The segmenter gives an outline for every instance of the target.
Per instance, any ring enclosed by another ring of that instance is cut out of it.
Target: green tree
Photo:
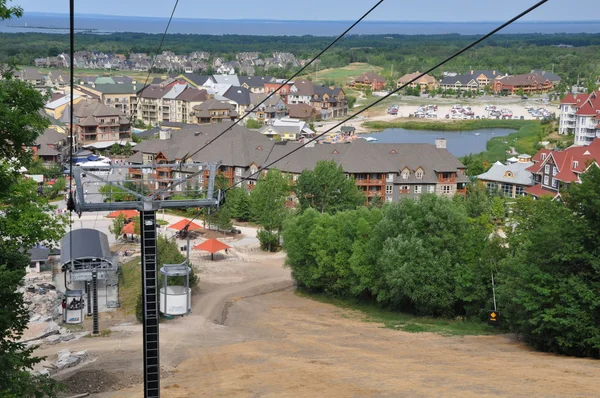
[[[520,97],[524,96],[524,92],[523,88],[519,88],[516,92],[515,94]]]
[[[241,221],[248,221],[251,217],[251,210],[250,195],[242,188],[236,187],[229,190],[226,194],[226,202],[229,206],[231,212],[231,216],[235,219]]]
[[[357,99],[355,96],[350,95],[346,95],[347,102],[348,104],[348,108],[349,110],[353,109]]]
[[[263,126],[262,125],[258,120],[252,118],[248,118],[246,122],[246,127],[249,129],[259,129]]]
[[[505,200],[497,195],[492,198],[490,212],[492,219],[498,224],[502,223],[505,217],[506,213],[506,207]]]
[[[330,161],[319,161],[313,170],[304,170],[298,179],[297,184],[294,190],[302,209],[311,207],[316,209],[322,213],[334,213],[338,211],[355,209],[357,206],[364,205],[365,201],[364,195],[357,187],[354,180],[346,177],[342,167],[332,160]]]
[[[260,178],[251,194],[251,208],[255,219],[264,229],[265,233],[259,235],[259,239],[263,242],[268,241],[267,247],[270,252],[277,249],[280,234],[283,223],[288,211],[285,205],[287,196],[289,193],[289,186],[288,181],[279,170],[271,169],[266,175]],[[275,246],[273,237],[277,237]]]
[[[0,137],[0,160],[0,192],[0,206],[2,213],[0,221],[0,302],[5,303],[0,308],[0,396],[9,398],[28,397],[56,396],[58,386],[51,378],[30,374],[34,365],[43,359],[33,355],[34,347],[29,347],[19,341],[28,323],[29,313],[24,304],[22,293],[18,292],[29,263],[28,256],[21,250],[42,242],[50,245],[56,243],[64,233],[65,219],[55,215],[55,207],[49,205],[45,199],[37,196],[37,185],[32,181],[28,181],[15,171],[32,160],[31,155],[24,148],[33,145],[37,137],[41,135],[49,122],[39,113],[44,104],[43,97],[31,85],[12,79],[12,71],[9,67],[0,80]],[[0,20],[9,19],[14,16],[21,17],[23,10],[19,7],[8,7],[6,0],[0,0]]]
[[[500,274],[498,290],[498,302],[509,330],[522,334],[526,341],[537,349],[564,354],[600,358],[600,295],[600,274],[598,270],[598,248],[587,239],[598,232],[591,229],[585,217],[560,203],[547,198],[534,201],[530,198],[520,198],[514,207],[515,221],[514,228],[508,230],[509,255],[502,263],[504,271]],[[577,193],[582,200],[586,191],[593,196],[598,194],[586,190],[589,186]]]
[[[231,217],[231,212],[229,206],[225,205],[220,208],[218,212],[217,223],[218,228],[223,231],[226,231],[231,229],[233,225],[231,221],[232,215]]]
[[[109,232],[113,234],[115,236],[115,240],[118,240],[119,238],[122,234],[122,230],[126,223],[126,219],[124,215],[122,213],[117,216],[117,217],[113,219],[112,223],[113,224],[109,226]]]

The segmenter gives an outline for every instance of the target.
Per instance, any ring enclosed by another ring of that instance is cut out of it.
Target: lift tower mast
[[[218,207],[221,203],[222,196],[220,191],[215,192],[215,176],[220,163],[152,164],[120,166],[112,165],[96,172],[73,166],[73,175],[76,190],[73,194],[73,203],[79,216],[84,212],[112,211],[133,209],[140,211],[140,225],[143,319],[144,397],[153,398],[160,396],[159,323],[157,244],[156,211],[161,209]],[[92,183],[97,187],[108,186],[112,188],[89,196],[87,186]],[[129,200],[115,202],[112,198],[117,195]],[[194,185],[200,188],[192,190],[187,188]],[[128,176],[119,180],[120,175]],[[126,173],[120,173],[124,168]]]

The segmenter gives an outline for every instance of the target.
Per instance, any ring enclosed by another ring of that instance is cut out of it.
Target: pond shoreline
[[[501,129],[510,129],[519,130],[526,125],[539,123],[535,121],[521,120],[502,120],[490,119],[468,120],[451,120],[447,121],[431,120],[414,120],[407,119],[388,122],[386,121],[366,121],[361,126],[367,131],[358,134],[369,134],[382,132],[387,129],[400,128],[407,130],[440,131],[441,132],[456,132],[498,128]]]

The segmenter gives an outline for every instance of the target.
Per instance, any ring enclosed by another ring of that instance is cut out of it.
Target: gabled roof
[[[250,91],[244,87],[239,87],[231,86],[223,95],[224,97],[240,105],[248,105],[251,103],[250,96]]]
[[[176,99],[189,102],[198,102],[207,101],[208,97],[206,90],[202,89],[202,90],[190,88],[188,87],[182,92],[178,95]]]
[[[58,143],[69,138],[64,134],[60,133],[53,129],[47,128],[44,133],[37,137],[35,144],[38,145],[49,145],[47,144],[53,145]]]
[[[576,115],[583,116],[592,116],[597,114],[599,112],[589,103],[591,102],[585,102],[579,109],[576,113]]]
[[[138,96],[141,98],[154,99],[158,99],[163,98],[164,95],[172,89],[170,88],[163,87],[157,86],[147,86],[147,87],[139,92],[138,91]]]
[[[183,78],[189,82],[196,87],[205,85],[208,80],[215,82],[212,76],[205,76],[199,75],[192,73],[186,73],[179,75],[179,76]]]
[[[418,72],[406,74],[397,81],[401,84],[405,84],[409,82],[421,74],[421,72],[416,71]],[[420,82],[422,81],[427,83],[428,84],[432,84],[436,82],[436,80],[433,76],[426,74],[418,80],[415,82]]]
[[[296,95],[301,96],[312,96],[315,92],[314,84],[311,81],[303,79],[300,79],[295,81],[293,86],[295,86],[297,90]]]
[[[577,100],[575,98],[572,93],[569,92],[561,101],[561,104],[577,104]]]
[[[373,72],[366,72],[361,75],[355,79],[355,82],[360,83],[368,81],[369,82],[376,82],[374,81],[381,82],[385,82],[385,78]]]
[[[481,180],[516,184],[518,185],[529,186],[533,185],[533,174],[527,169],[534,164],[530,162],[518,162],[507,165],[501,163],[501,162],[497,162],[486,172],[476,177]]]
[[[264,87],[264,84],[269,82],[273,78],[270,76],[239,76],[239,80],[240,86],[244,84],[245,84],[250,88],[255,88]]]
[[[114,83],[110,84],[99,84],[93,86],[89,84],[80,85],[76,86],[86,89],[89,89],[97,91],[103,94],[128,94],[135,95],[138,88],[138,86],[136,85],[124,83],[118,84]]]
[[[301,103],[299,104],[289,104],[288,107],[289,113],[289,117],[294,118],[308,118],[313,117],[316,111],[315,108],[307,104]]]
[[[218,84],[224,84],[236,86],[240,86],[240,82],[238,76],[234,75],[213,75],[213,80]]]

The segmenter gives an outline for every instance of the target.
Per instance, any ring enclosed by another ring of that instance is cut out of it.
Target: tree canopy
[[[294,190],[300,204],[301,209],[305,209],[311,207],[322,213],[334,213],[338,211],[349,210],[355,209],[357,206],[364,205],[366,200],[364,194],[358,189],[354,180],[346,177],[342,167],[332,160],[328,161],[323,160],[318,162],[313,170],[307,170],[303,171],[298,179]]]

